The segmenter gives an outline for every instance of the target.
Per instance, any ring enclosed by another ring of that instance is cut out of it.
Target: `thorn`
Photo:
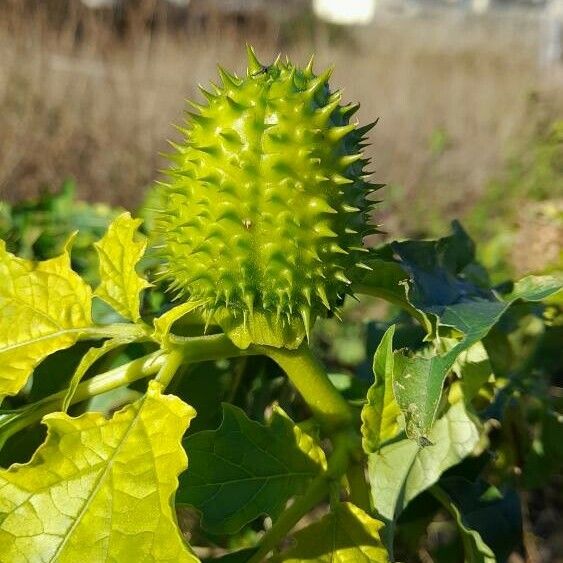
[[[361,153],[357,153],[357,154],[348,155],[341,157],[339,161],[340,165],[346,168],[350,166],[362,158],[362,154]]]
[[[305,74],[312,77],[313,75],[314,55],[315,54],[312,54],[304,70],[305,70]]]
[[[187,113],[190,117],[193,122],[203,127],[210,126],[215,121],[211,118],[204,116],[200,114],[196,114],[188,111]]]
[[[208,145],[206,146],[198,146],[194,147],[195,149],[211,156],[217,156],[221,153],[220,149],[216,146],[212,145]]]
[[[357,131],[358,135],[362,136],[366,133],[373,129],[380,119],[378,117],[376,120],[363,126],[357,128]]]
[[[348,204],[343,204],[342,207],[343,211],[347,213],[354,213],[360,211],[361,211],[361,209],[357,207],[352,206]]]
[[[223,83],[224,88],[232,87],[237,88],[240,86],[240,81],[234,75],[230,73],[222,67],[218,65],[218,72],[221,79]]]
[[[338,234],[336,233],[326,225],[325,225],[321,223],[315,227],[314,228],[315,233],[321,237],[333,238],[337,238]]]
[[[246,43],[247,61],[247,75],[250,76],[257,74],[263,70],[264,66],[258,59],[255,52],[253,47],[248,43]]]
[[[308,97],[313,97],[315,93],[327,84],[333,71],[333,67],[329,67],[329,68],[315,78],[311,81],[308,88],[305,92],[310,96]]]
[[[350,117],[356,113],[360,107],[360,103],[353,103],[348,105],[341,108],[340,107],[340,112],[343,118],[344,117]]]
[[[340,185],[354,184],[354,181],[339,174],[335,174],[332,176],[332,180],[335,184]]]
[[[247,109],[247,107],[235,101],[231,96],[227,95],[226,100],[230,108],[235,111],[239,113],[240,113]]]
[[[317,294],[320,298],[323,304],[326,307],[327,311],[331,309],[330,305],[324,286],[320,285],[316,286]]]
[[[186,102],[188,104],[198,111],[202,111],[206,108],[205,107],[198,103],[188,99]]]
[[[370,271],[373,271],[373,268],[366,264],[362,262],[355,263],[356,267]]]
[[[342,126],[337,126],[330,128],[328,133],[328,137],[331,141],[335,142],[339,141],[351,132],[357,128],[357,124],[352,123],[354,124],[350,124]]]
[[[214,100],[217,96],[208,91],[200,84],[198,84],[198,88],[204,97],[209,101],[210,101]]]
[[[348,279],[342,271],[338,270],[334,273],[334,278],[348,285],[352,284],[351,280]]]
[[[301,307],[300,310],[301,318],[302,318],[306,334],[307,340],[308,341],[310,341],[310,322],[311,324],[310,309],[307,307]]]
[[[340,99],[335,99],[334,101],[330,102],[326,105],[321,108],[317,109],[315,113],[317,118],[324,123],[328,120],[338,106]]]
[[[348,255],[349,253],[336,243],[334,243],[330,245],[330,251],[333,253],[337,254],[341,254]]]

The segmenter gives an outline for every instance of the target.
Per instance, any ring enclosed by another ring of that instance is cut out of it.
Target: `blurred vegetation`
[[[505,171],[489,182],[483,195],[467,216],[466,224],[471,232],[481,243],[481,261],[491,269],[497,279],[508,278],[517,273],[533,271],[537,272],[563,271],[563,250],[561,242],[563,238],[563,120],[541,124],[535,133],[518,152],[509,159]]]

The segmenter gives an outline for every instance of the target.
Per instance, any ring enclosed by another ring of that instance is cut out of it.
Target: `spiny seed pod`
[[[239,78],[219,68],[222,85],[209,92],[202,89],[207,105],[192,104],[198,113],[189,113],[188,128],[180,128],[185,142],[175,145],[168,182],[159,184],[160,210],[155,222],[155,234],[164,264],[162,274],[179,297],[203,301],[206,316],[239,336],[235,340],[242,347],[252,342],[283,346],[297,346],[317,318],[337,309],[350,289],[357,268],[361,268],[367,209],[365,197],[372,188],[363,169],[367,162],[361,154],[365,134],[374,124],[363,127],[349,121],[359,105],[340,105],[341,93],[329,91],[330,70],[315,76],[310,62],[305,69],[278,60],[265,68],[249,47],[247,78]]]

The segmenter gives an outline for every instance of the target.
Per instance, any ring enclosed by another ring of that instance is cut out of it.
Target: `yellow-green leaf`
[[[174,395],[162,396],[160,383],[151,382],[148,392],[143,398],[116,413],[109,419],[98,413],[87,413],[74,419],[63,413],[50,414],[43,419],[48,427],[48,437],[29,463],[0,471],[0,544],[3,561],[35,561],[65,563],[84,563],[140,561],[198,562],[184,541],[178,529],[173,506],[178,474],[186,468],[187,460],[179,440],[196,412]]]
[[[398,420],[401,411],[394,397],[393,390],[393,340],[395,325],[392,325],[385,333],[375,353],[373,361],[373,372],[376,379],[368,391],[366,404],[363,406],[361,415],[363,424],[361,428],[363,449],[367,453],[374,453],[382,443],[394,437],[400,430]]]
[[[142,220],[131,218],[130,214],[127,212],[120,215],[112,222],[103,238],[94,245],[98,253],[101,282],[95,292],[96,296],[102,299],[122,316],[135,322],[140,318],[140,292],[150,285],[145,279],[138,275],[135,268],[145,251],[147,243],[145,237],[141,237],[137,232]]]
[[[317,563],[385,563],[389,561],[387,552],[381,541],[379,533],[384,523],[372,518],[358,507],[350,503],[340,503],[327,515],[320,520],[299,531],[295,534],[296,546],[272,561],[288,563],[303,563],[309,561]]]
[[[14,395],[23,387],[36,366],[51,353],[69,347],[74,344],[87,327],[91,327],[91,289],[71,268],[68,245],[60,256],[38,263],[19,258],[6,251],[4,241],[0,242],[0,395]]]
[[[182,317],[194,311],[204,305],[205,301],[193,300],[195,301],[189,301],[171,309],[154,320],[154,327],[153,338],[162,343],[165,344],[173,324]]]
[[[116,349],[132,341],[134,337],[126,335],[125,336],[107,340],[100,346],[90,348],[82,358],[71,379],[68,386],[67,392],[63,400],[62,407],[62,411],[66,412],[71,402],[77,387],[82,379],[95,362],[111,351]]]

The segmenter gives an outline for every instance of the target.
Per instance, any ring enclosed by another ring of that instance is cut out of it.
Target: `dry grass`
[[[556,110],[562,110],[563,100],[556,95],[554,75],[541,74],[537,66],[537,21],[523,16],[504,16],[486,20],[448,16],[408,19],[385,19],[356,35],[353,41],[331,42],[321,27],[308,42],[289,46],[290,55],[304,62],[312,50],[317,53],[318,66],[335,64],[334,84],[345,89],[345,98],[362,101],[361,120],[381,119],[373,134],[373,153],[377,179],[394,186],[385,197],[391,202],[378,213],[390,231],[406,233],[427,226],[435,215],[440,218],[458,216],[476,199],[486,180],[498,171],[508,151],[525,135],[531,118],[529,101],[532,91],[550,99]],[[138,203],[164,163],[158,152],[167,150],[165,140],[176,135],[170,124],[181,120],[185,97],[197,97],[197,83],[216,79],[215,62],[241,70],[245,36],[232,28],[201,33],[138,32],[118,41],[101,22],[92,21],[78,44],[72,20],[55,33],[45,22],[45,16],[41,14],[0,26],[0,196],[11,200],[35,193],[41,185],[58,185],[64,177],[75,177],[83,196],[132,206]],[[256,39],[261,56],[267,60],[280,46],[267,38]]]

